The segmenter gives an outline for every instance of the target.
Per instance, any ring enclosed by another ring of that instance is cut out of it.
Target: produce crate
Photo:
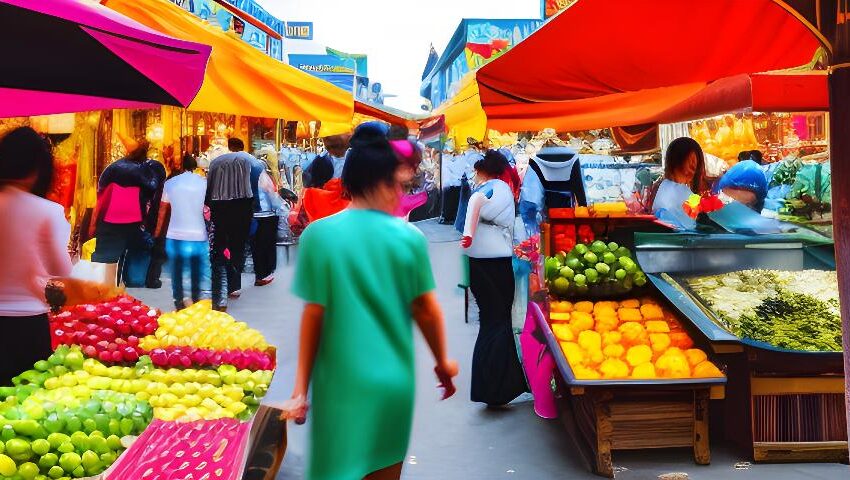
[[[550,215],[545,232],[548,234],[544,236],[544,254],[551,256],[556,253],[552,236],[556,227],[566,227],[574,232],[574,236],[579,236],[579,230],[583,227],[591,231],[594,239],[605,239],[605,241],[614,241],[631,249],[634,243],[634,233],[638,231],[643,232],[668,232],[672,231],[670,226],[658,220],[652,215],[593,216],[585,217],[572,217],[560,211],[554,216]],[[559,210],[570,210],[568,209],[555,209]]]
[[[811,352],[783,349],[761,342],[736,336],[726,329],[707,305],[681,281],[681,277],[704,273],[713,274],[752,268],[759,268],[792,271],[806,269],[833,269],[834,263],[830,245],[811,241],[811,236],[773,235],[750,237],[734,235],[647,235],[637,239],[637,257],[649,279],[668,299],[710,342],[712,349],[727,366],[728,381],[724,420],[726,437],[751,459],[761,462],[847,462],[848,456],[844,395],[843,361],[841,352]]]
[[[557,368],[555,374],[556,390],[562,421],[592,470],[598,475],[613,478],[613,451],[618,450],[630,450],[681,447],[692,447],[696,464],[710,464],[709,427],[709,400],[723,398],[725,378],[656,379],[648,380],[584,380],[576,378],[545,316],[536,304],[531,304],[539,329],[543,333],[548,346],[554,357]]]

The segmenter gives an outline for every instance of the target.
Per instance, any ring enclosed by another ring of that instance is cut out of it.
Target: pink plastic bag
[[[520,344],[522,352],[523,364],[531,392],[534,397],[534,405],[535,413],[542,418],[552,419],[558,417],[558,411],[554,394],[552,390],[551,383],[556,366],[554,358],[543,338],[543,333],[540,329],[541,321],[546,322],[537,303],[529,302],[526,317],[526,322],[520,337]]]

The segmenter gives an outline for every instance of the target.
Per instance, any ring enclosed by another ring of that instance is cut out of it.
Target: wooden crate
[[[711,389],[707,386],[651,387],[607,387],[561,388],[561,392],[567,392],[561,398],[561,418],[591,468],[597,475],[613,478],[613,452],[617,450],[631,450],[682,447],[692,447],[695,463],[704,465],[710,463],[709,428],[709,402]]]

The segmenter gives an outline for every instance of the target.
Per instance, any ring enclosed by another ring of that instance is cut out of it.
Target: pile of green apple
[[[646,284],[647,278],[633,259],[630,250],[613,242],[608,243],[598,240],[589,245],[580,243],[568,252],[559,252],[553,257],[546,257],[544,265],[550,293],[559,298],[564,298],[580,296],[600,297],[623,294]]]

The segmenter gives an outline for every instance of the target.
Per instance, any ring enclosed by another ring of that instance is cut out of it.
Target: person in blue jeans
[[[207,184],[205,178],[193,173],[197,166],[195,158],[187,154],[182,161],[183,173],[177,175],[165,182],[162,199],[163,206],[160,210],[160,229],[165,223],[165,217],[170,209],[170,216],[166,238],[166,252],[170,262],[172,277],[172,288],[175,307],[180,309],[188,305],[184,290],[184,280],[188,273],[190,280],[190,297],[192,304],[201,299],[202,289],[202,280],[209,277],[209,242],[204,213]]]

